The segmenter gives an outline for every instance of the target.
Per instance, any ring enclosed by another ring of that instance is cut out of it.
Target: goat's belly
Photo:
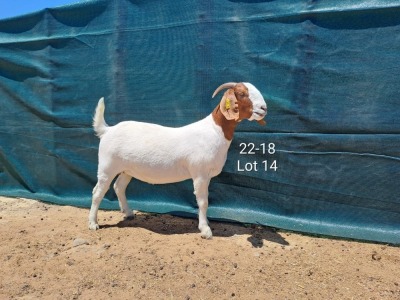
[[[127,174],[141,181],[146,182],[152,184],[165,184],[178,182],[186,180],[190,178],[190,174],[187,170],[182,168],[168,169],[164,169],[156,167],[148,168],[150,167],[142,168],[139,166],[134,166],[136,167],[123,171]]]

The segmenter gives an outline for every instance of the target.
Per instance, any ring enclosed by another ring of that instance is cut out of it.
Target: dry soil
[[[214,235],[212,240],[202,240],[198,232],[196,220],[163,215],[138,213],[134,220],[124,221],[121,213],[114,211],[99,211],[100,230],[94,232],[87,229],[88,209],[51,205],[32,200],[0,198],[0,299],[400,299],[400,248],[387,245],[308,236],[257,226],[247,226],[227,223],[211,222]]]

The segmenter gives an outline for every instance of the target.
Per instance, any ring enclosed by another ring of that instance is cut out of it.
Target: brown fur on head
[[[249,92],[247,87],[242,83],[238,83],[233,89],[234,94],[236,97],[238,105],[239,116],[238,121],[240,121],[244,119],[250,118],[253,112],[253,105],[249,97]]]
[[[251,101],[249,98],[249,93],[247,87],[243,84],[236,84],[230,83],[222,87],[228,88],[225,92],[219,104],[214,111],[212,115],[216,123],[222,128],[224,135],[227,140],[232,140],[236,126],[242,120],[248,118],[252,115],[253,106]]]
[[[266,123],[263,119],[266,114],[266,105],[260,92],[255,87],[248,83],[238,83],[231,82],[220,85],[213,94],[213,97],[221,90],[227,89],[222,98],[219,105],[217,106],[212,115],[216,123],[222,127],[225,137],[229,140],[233,139],[233,134],[236,126],[242,119],[256,120],[261,125],[265,125]],[[258,101],[256,110],[253,106],[253,102],[250,98],[250,92],[248,86],[252,89],[252,97],[258,97]],[[260,104],[260,98],[261,100],[261,107]],[[256,93],[253,91],[256,90]]]
[[[230,82],[222,85],[214,92],[213,97],[222,89],[228,88],[220,102],[220,110],[227,120],[231,120],[240,121],[251,116],[253,112],[253,106],[251,101],[249,97],[249,92],[247,87],[242,83],[234,83]]]
[[[235,94],[233,89],[231,88],[226,91],[223,96],[219,104],[221,113],[224,115],[227,120],[233,120],[237,121],[239,118],[239,111],[238,102]]]

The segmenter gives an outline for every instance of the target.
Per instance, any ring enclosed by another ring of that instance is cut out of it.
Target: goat
[[[238,83],[231,82],[220,85],[215,91],[212,98],[222,90],[227,89],[220,102],[209,116],[199,121],[179,128],[164,127],[156,124],[132,121],[121,122],[114,126],[108,126],[104,119],[104,98],[100,99],[96,108],[93,123],[94,130],[100,139],[97,183],[93,190],[92,202],[89,217],[89,229],[95,230],[99,228],[97,221],[97,214],[101,201],[114,178],[119,175],[114,185],[114,189],[118,198],[120,207],[126,218],[133,218],[133,213],[127,203],[125,191],[132,177],[153,184],[168,184],[192,178],[199,211],[199,222],[198,227],[203,238],[212,238],[212,232],[208,224],[207,216],[208,202],[208,188],[210,180],[221,172],[226,160],[228,149],[233,138],[234,131],[239,122],[244,119],[255,120],[262,125],[266,125],[264,119],[267,112],[267,106],[261,93],[251,83]]]

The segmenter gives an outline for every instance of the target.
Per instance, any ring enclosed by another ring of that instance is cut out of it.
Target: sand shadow
[[[158,234],[167,235],[194,233],[198,233],[197,224],[197,219],[166,214],[142,214],[138,213],[133,219],[124,219],[114,224],[100,225],[100,229],[115,228],[127,228],[131,227],[136,228],[142,228]],[[250,235],[247,239],[250,244],[255,248],[259,248],[263,247],[265,241],[286,246],[290,244],[279,234],[275,228],[259,225],[251,224],[233,223],[232,221],[222,220],[211,220],[210,225],[214,237],[232,237],[236,235]]]

